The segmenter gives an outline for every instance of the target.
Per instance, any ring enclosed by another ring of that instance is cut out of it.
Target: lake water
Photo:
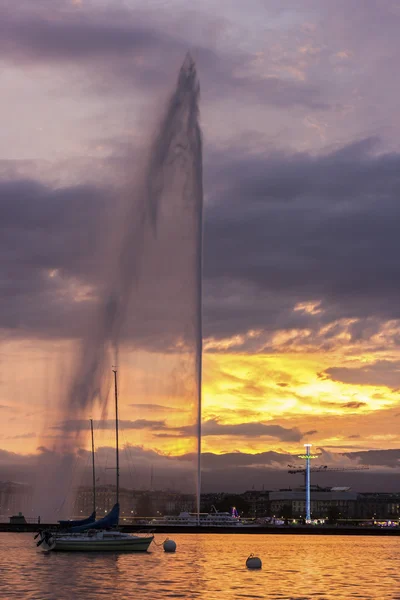
[[[174,598],[210,600],[263,599],[305,600],[400,599],[400,538],[378,538],[335,536],[231,535],[170,535],[177,542],[177,553],[165,554],[161,547],[151,546],[152,550],[149,554],[80,554],[44,553],[37,549],[31,534],[15,534],[5,533],[0,535],[0,600],[15,598],[27,600],[89,600],[103,598],[110,600],[155,600],[161,598]],[[258,554],[264,563],[261,571],[248,571],[244,563],[250,553]],[[160,544],[167,537],[161,534],[155,537]]]

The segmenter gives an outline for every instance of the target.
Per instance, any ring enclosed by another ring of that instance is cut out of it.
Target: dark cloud
[[[332,367],[323,372],[332,380],[350,384],[377,386],[384,386],[396,389],[400,387],[400,363],[396,361],[381,360],[374,363],[360,367],[354,367],[350,368],[344,367]],[[347,406],[357,408],[359,406],[349,406],[355,403],[348,403]],[[364,403],[356,403],[361,405]]]
[[[296,428],[287,428],[277,425],[270,425],[267,423],[257,422],[234,424],[220,424],[216,419],[212,419],[202,424],[202,436],[219,436],[224,435],[228,436],[261,437],[263,436],[276,438],[282,441],[300,441],[304,435]]]
[[[164,405],[154,404],[149,403],[149,404],[134,403],[129,405],[130,406],[138,410],[144,410],[149,411],[156,410],[154,411],[170,412],[174,410],[170,407]]]
[[[140,56],[140,53],[164,45],[179,46],[178,42],[156,27],[157,19],[146,20],[143,11],[126,9],[121,2],[116,1],[112,8],[90,5],[86,2],[78,9],[57,0],[51,3],[40,1],[34,4],[23,0],[11,11],[3,6],[1,10],[1,40],[0,45],[3,55],[11,60],[33,63],[40,60],[47,64],[61,61],[96,60],[112,55],[120,54],[121,58],[128,53]]]
[[[400,318],[398,302],[400,267],[396,257],[400,251],[400,241],[396,224],[400,216],[400,156],[396,154],[376,155],[372,140],[365,140],[323,156],[295,155],[238,156],[236,152],[208,155],[206,187],[211,195],[206,211],[205,240],[205,292],[204,307],[206,334],[217,338],[255,330],[294,329],[307,330],[309,345],[324,345],[342,332],[349,334],[353,342],[368,339],[379,331],[383,320]],[[104,267],[106,222],[113,223],[110,211],[118,212],[111,190],[82,185],[57,189],[36,181],[0,181],[0,234],[2,304],[0,314],[0,325],[17,333],[32,331],[39,335],[77,336],[101,290]],[[329,369],[324,376],[398,387],[397,365],[381,362],[374,366],[357,369]],[[84,284],[91,289],[84,301],[74,301],[72,290],[75,283]],[[317,314],[293,309],[296,304],[310,300],[319,302]],[[261,342],[255,338],[245,342],[256,349]],[[319,329],[328,323],[336,323],[320,336]],[[337,323],[339,318],[354,319],[349,323]]]
[[[105,223],[110,211],[110,195],[103,189],[98,189],[92,186],[72,186],[64,188],[54,188],[32,180],[0,181],[0,287],[2,295],[2,303],[0,311],[0,328],[11,329],[17,334],[26,335],[30,332],[45,337],[49,335],[78,336],[88,316],[88,309],[101,291],[102,277],[104,273],[104,243]],[[82,293],[82,285],[89,288],[86,298]],[[90,288],[95,289],[92,296]]]
[[[23,463],[30,460],[32,456],[32,455],[28,457],[28,456],[13,452],[7,451],[3,449],[0,449],[0,463],[6,463],[12,465],[16,463]]]
[[[29,433],[20,434],[12,436],[8,436],[7,439],[32,439],[37,437],[37,433],[33,432],[27,432]]]
[[[83,3],[79,10],[68,9],[61,3],[54,3],[49,17],[49,6],[44,2],[32,8],[31,3],[22,2],[14,11],[0,10],[0,49],[3,59],[19,64],[35,64],[58,65],[68,62],[78,66],[86,72],[86,86],[90,80],[96,90],[105,93],[115,91],[115,87],[131,87],[156,90],[162,90],[171,79],[171,69],[175,69],[188,49],[194,54],[200,70],[203,83],[209,97],[251,97],[263,103],[282,108],[297,106],[324,110],[330,107],[322,98],[318,87],[309,83],[276,76],[265,77],[251,73],[251,64],[255,55],[236,52],[231,54],[213,50],[207,31],[215,32],[215,23],[199,13],[196,17],[201,24],[202,40],[207,37],[208,45],[195,43],[190,34],[185,37],[185,20],[189,23],[188,31],[193,30],[193,13],[183,11],[175,25],[169,21],[168,26],[151,11],[128,9],[117,1],[112,8],[87,6]]]
[[[287,428],[277,425],[259,422],[253,422],[230,424],[226,424],[220,423],[216,417],[203,422],[201,431],[202,437],[217,436],[234,436],[247,438],[270,437],[279,439],[282,441],[300,441],[304,435],[296,428]],[[195,435],[195,428],[191,426],[179,428],[170,428],[170,433],[155,434],[159,437],[173,437],[178,433],[181,435]]]
[[[131,420],[123,420],[119,420],[119,426],[121,429],[132,430],[141,430],[143,429],[156,430],[166,429],[165,421],[161,420],[156,420],[138,419],[133,421]],[[86,420],[69,420],[59,425],[53,426],[50,428],[60,430],[66,432],[73,432],[82,431],[90,428],[89,422]],[[94,421],[94,427],[98,430],[113,430],[115,427],[115,420],[111,419],[109,420],[105,419],[100,421]]]
[[[292,475],[287,474],[288,465],[294,460],[292,456],[284,453],[270,451],[256,454],[233,452],[221,454],[207,453],[202,454],[203,481],[203,491],[231,491],[242,492],[253,487],[260,490],[263,484],[266,489],[302,485],[302,474]],[[370,470],[349,472],[323,470],[315,475],[320,485],[349,485],[356,491],[397,491],[397,477],[393,477],[394,470],[400,467],[400,449],[367,451],[357,450],[341,453],[324,452],[323,458],[317,462],[333,467],[369,466]],[[193,455],[167,456],[136,446],[121,448],[121,481],[123,486],[147,489],[152,478],[155,489],[165,489],[173,485],[176,490],[192,490],[195,476],[193,465]],[[32,483],[40,480],[38,472],[60,462],[52,451],[41,446],[39,455],[24,455],[0,450],[0,478]],[[112,471],[104,470],[104,465],[109,465],[109,456],[115,449],[102,446],[96,450],[96,462],[102,483],[111,483],[113,479]],[[76,485],[89,482],[91,475],[89,471],[90,453],[81,449],[77,454],[79,463],[82,467],[86,464],[86,471],[81,472]],[[132,479],[132,467],[134,472],[134,479]]]
[[[398,468],[400,465],[400,449],[388,449],[386,450],[375,450],[357,451],[349,453],[344,453],[343,455],[349,458],[358,460],[360,464],[377,467],[383,467]]]
[[[225,454],[203,453],[202,456],[202,468],[206,470],[220,469],[224,469],[244,466],[251,467],[257,466],[286,465],[287,461],[290,461],[292,457],[289,455],[279,453],[272,451],[267,452],[251,454],[241,452],[223,453]]]
[[[367,405],[365,402],[357,401],[349,401],[349,402],[342,404],[342,408],[356,409],[361,408]]]
[[[381,320],[400,318],[400,310],[398,301],[400,268],[397,258],[400,248],[397,224],[400,214],[400,154],[376,154],[376,140],[367,139],[319,156],[304,154],[285,155],[241,156],[236,152],[215,157],[209,168],[207,185],[212,195],[206,216],[205,271],[207,277],[206,290],[206,311],[207,333],[211,335],[229,335],[252,329],[300,328],[317,332],[321,326],[341,318],[363,320],[344,325],[339,323],[324,332],[324,340],[337,336],[345,327],[353,341],[367,339],[379,331]],[[296,303],[311,301],[319,302],[317,313],[293,309]],[[310,334],[310,344],[320,342]]]
[[[20,60],[35,62],[58,63],[62,61],[94,60],[115,54],[139,53],[161,45],[178,45],[171,38],[139,25],[134,20],[132,11],[115,10],[109,11],[100,9],[96,12],[76,11],[60,14],[58,18],[47,18],[34,12],[23,11],[19,14],[3,14],[0,31],[1,37],[0,47],[4,55]]]
[[[293,456],[287,453],[271,451],[255,453],[249,453],[236,451],[220,454],[206,452],[202,454],[202,466],[204,470],[234,469],[238,467],[268,467],[281,468],[286,472],[289,464],[293,462]],[[323,448],[317,448],[321,456],[317,462],[332,467],[348,467],[362,465],[373,467],[392,468],[400,466],[400,449],[376,450],[356,450],[349,452],[330,452]],[[167,456],[154,450],[147,450],[139,446],[129,446],[121,449],[122,461],[133,462],[138,466],[142,463],[166,466],[175,463],[193,465],[193,454],[188,454],[175,456],[171,454]],[[49,460],[56,455],[54,451],[44,446],[37,448],[39,454],[24,455],[0,449],[0,464],[22,464],[33,465],[37,462]],[[95,449],[100,466],[104,460],[109,462],[109,453],[115,450],[106,446]],[[76,454],[85,462],[90,456],[90,452],[81,448]]]

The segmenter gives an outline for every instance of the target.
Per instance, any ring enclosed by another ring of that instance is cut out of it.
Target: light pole
[[[311,453],[310,449],[312,444],[305,444],[306,452],[306,521],[311,521],[311,511],[310,490],[310,457]]]
[[[306,463],[305,470],[305,480],[306,502],[306,522],[311,522],[311,509],[310,486],[310,460],[319,456],[317,455],[311,455],[311,448],[312,444],[304,444],[305,449],[306,451],[304,455],[299,455],[299,458],[305,459]]]

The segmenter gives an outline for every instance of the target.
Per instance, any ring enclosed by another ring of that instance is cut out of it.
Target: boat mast
[[[96,490],[95,469],[95,455],[94,442],[93,421],[94,420],[90,419],[91,431],[92,453],[92,467],[93,489],[93,512],[96,512]]]
[[[119,442],[118,419],[118,398],[117,375],[117,370],[115,367],[113,370],[114,375],[115,395],[115,419],[116,441],[116,503],[119,504],[119,478],[120,474],[119,469]]]

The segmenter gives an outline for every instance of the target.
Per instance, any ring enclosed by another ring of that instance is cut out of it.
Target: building
[[[358,494],[354,492],[350,492],[348,488],[321,488],[314,485],[311,489],[311,518],[328,518],[334,510],[338,518],[355,518]],[[277,517],[292,518],[305,518],[306,510],[306,504],[305,491],[301,489],[297,490],[284,490],[274,491],[269,493],[270,507],[272,515]]]
[[[99,517],[103,514],[107,513],[111,510],[115,503],[116,497],[116,485],[103,485],[96,488],[96,512]],[[73,511],[74,516],[85,515],[91,514],[93,510],[93,492],[92,487],[82,487],[77,490]],[[120,512],[122,516],[130,514],[133,507],[133,491],[125,488],[120,488],[119,492]]]
[[[400,518],[400,494],[380,493],[356,493],[345,487],[324,488],[317,486],[311,486],[311,518],[322,518],[363,520],[380,519],[395,520]],[[241,516],[256,519],[271,516],[287,518],[305,518],[306,498],[304,487],[296,489],[282,489],[277,491],[249,490],[241,494],[209,493],[201,495],[201,512],[209,512],[215,507],[219,510],[228,510],[235,504]],[[181,512],[196,512],[194,494],[184,494],[167,490],[134,490],[120,487],[121,519],[175,515]],[[24,512],[26,504],[30,497],[30,488],[7,482],[0,484],[0,497],[2,504],[7,510],[1,514],[16,514],[20,511]],[[114,485],[103,485],[96,489],[96,506],[98,517],[110,511],[115,502],[116,490]],[[93,509],[93,493],[91,487],[80,487],[77,492],[73,516],[80,517],[90,515]]]
[[[17,514],[21,511],[24,515],[29,512],[32,502],[33,494],[33,490],[32,486],[26,484],[9,481],[0,481],[0,516],[5,516]]]
[[[222,491],[217,493],[207,493],[201,494],[201,503],[200,510],[205,513],[211,511],[212,507],[216,507],[223,499],[225,495]]]
[[[356,518],[363,519],[398,519],[400,516],[400,493],[359,493],[358,496],[356,510]]]
[[[268,516],[270,516],[271,509],[270,504],[270,494],[271,492],[263,490],[261,491],[253,490],[249,490],[241,495],[243,499],[247,502],[249,506],[248,517],[256,519]]]
[[[168,514],[178,514],[184,511],[193,511],[195,507],[195,502],[194,495],[190,494],[182,494],[177,492],[165,491],[134,490],[125,488],[119,488],[119,494],[120,512],[121,518],[146,517],[153,517]],[[115,485],[105,485],[96,487],[96,508],[97,516],[108,513],[115,504],[116,496],[116,489]],[[80,487],[77,491],[73,511],[74,516],[89,515],[93,510],[93,492],[92,487]]]

